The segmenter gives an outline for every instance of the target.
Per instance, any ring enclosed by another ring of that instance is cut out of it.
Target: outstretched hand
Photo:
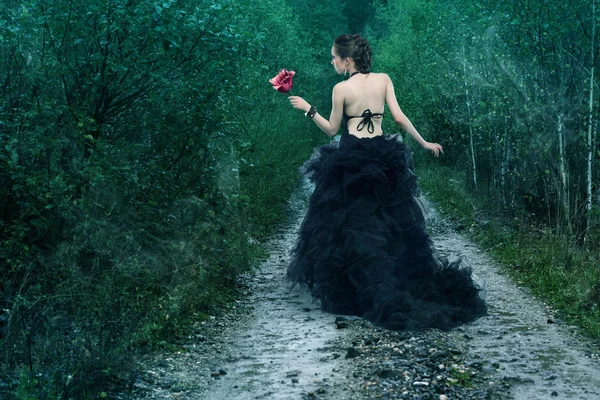
[[[441,151],[442,155],[443,153],[443,149],[441,145],[437,143],[433,143],[427,142],[426,143],[423,147],[433,153],[435,157],[438,157]]]
[[[310,109],[310,104],[303,99],[302,97],[296,96],[288,96],[289,100],[293,107],[297,109],[301,110],[304,112],[308,112]]]

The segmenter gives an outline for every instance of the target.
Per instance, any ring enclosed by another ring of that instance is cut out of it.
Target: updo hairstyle
[[[361,73],[369,73],[371,68],[372,56],[372,50],[367,40],[358,34],[343,34],[334,39],[334,47],[337,54],[342,58],[351,57],[355,62],[356,69]]]

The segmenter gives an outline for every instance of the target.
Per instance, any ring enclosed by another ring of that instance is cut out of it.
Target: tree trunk
[[[594,85],[594,78],[595,56],[594,45],[596,24],[595,19],[595,0],[592,0],[592,24],[591,47],[591,58],[590,83],[589,102],[588,125],[587,146],[588,146],[587,169],[587,187],[586,210],[586,220],[585,229],[583,232],[583,242],[586,243],[587,236],[587,232],[591,224],[592,198],[592,188],[593,178],[592,173],[593,151],[593,137],[592,133],[593,127],[593,107]]]
[[[564,123],[563,123],[562,114],[558,113],[558,124],[557,129],[559,145],[559,167],[560,185],[559,195],[563,210],[563,217],[566,223],[569,234],[572,233],[568,185],[568,175],[565,157]],[[557,222],[557,229],[560,230],[560,219]]]
[[[469,95],[467,80],[466,69],[466,63],[465,46],[463,43],[463,59],[464,79],[466,98],[466,102],[468,114],[469,137],[470,147],[470,155],[472,167],[472,172],[473,182],[475,190],[477,190],[477,171],[475,159],[474,146],[473,131],[471,117],[471,109]]]
[[[509,140],[510,142],[509,134],[509,130],[507,125],[505,125],[505,133],[503,153],[503,157],[501,162],[500,173],[500,177],[501,191],[503,203],[505,208],[507,208],[508,204],[506,196],[507,189],[506,182],[506,172],[508,168],[509,164],[510,154],[510,149]]]

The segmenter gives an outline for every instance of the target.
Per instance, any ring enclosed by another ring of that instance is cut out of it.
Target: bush
[[[132,383],[133,355],[140,350],[172,345],[185,331],[190,319],[218,312],[219,306],[235,296],[237,274],[249,270],[266,254],[260,243],[281,217],[281,211],[298,179],[297,168],[324,136],[290,107],[286,97],[273,91],[267,81],[282,67],[299,71],[294,91],[317,101],[330,97],[329,89],[322,89],[320,61],[315,60],[312,49],[302,46],[300,23],[284,0],[264,2],[239,1],[161,2],[149,1],[31,1],[26,2],[6,1],[0,13],[0,74],[3,84],[0,100],[0,293],[0,394],[22,398],[98,398]]]

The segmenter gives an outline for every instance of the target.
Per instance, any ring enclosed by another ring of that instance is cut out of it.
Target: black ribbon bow
[[[362,114],[361,116],[362,120],[357,126],[357,131],[361,131],[364,127],[365,126],[365,122],[367,122],[367,130],[370,134],[374,133],[374,124],[372,120],[373,117],[382,115],[383,114],[376,113],[372,113],[370,109],[366,109]]]

